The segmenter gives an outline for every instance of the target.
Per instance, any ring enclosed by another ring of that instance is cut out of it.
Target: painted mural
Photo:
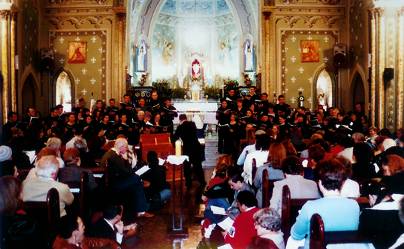
[[[154,27],[153,34],[151,41],[151,65],[150,70],[152,82],[161,80],[177,82],[180,87],[190,87],[196,80],[199,87],[208,86],[219,86],[223,84],[223,80],[228,78],[237,79],[240,77],[240,53],[243,48],[240,44],[240,35],[231,12],[225,1],[221,0],[206,0],[200,1],[178,0],[167,0],[163,6]],[[198,68],[198,77],[195,77],[194,71]]]

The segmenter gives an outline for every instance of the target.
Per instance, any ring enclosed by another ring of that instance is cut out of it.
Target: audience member
[[[119,244],[122,244],[124,239],[124,232],[131,230],[136,230],[137,224],[135,223],[125,226],[122,220],[122,215],[123,211],[121,206],[109,205],[103,211],[103,217],[97,220],[90,228],[87,233],[89,237],[109,239],[115,241]]]
[[[365,235],[371,238],[373,245],[377,248],[387,248],[391,246],[404,231],[404,227],[399,218],[399,203],[404,195],[393,194],[389,189],[382,185],[378,184],[373,184],[367,190],[369,198],[370,208],[363,209],[360,216],[359,229]]]
[[[229,244],[234,249],[245,249],[250,244],[253,239],[257,234],[254,223],[254,215],[259,209],[255,206],[257,206],[257,202],[255,198],[254,194],[249,191],[242,191],[238,193],[236,199],[237,205],[241,213],[236,218],[230,230],[225,232],[224,235],[225,242]]]
[[[304,178],[303,175],[304,171],[300,159],[295,156],[290,156],[282,161],[282,169],[285,175],[285,179],[278,181],[274,182],[273,194],[270,203],[270,207],[276,211],[281,215],[282,203],[282,194],[283,186],[288,185],[292,199],[303,198],[320,198],[320,194],[316,182]]]
[[[340,192],[346,177],[345,168],[338,160],[332,159],[320,162],[318,166],[319,170],[319,179],[318,186],[324,197],[313,201],[309,201],[305,203],[300,211],[295,223],[291,229],[291,240],[304,240],[309,234],[310,220],[313,214],[317,213],[323,218],[325,231],[334,231],[357,230],[359,222],[359,208],[358,203],[354,200],[341,197],[341,192]],[[307,249],[309,240],[307,237],[305,244]]]
[[[46,201],[48,191],[52,188],[54,188],[58,191],[59,195],[60,209],[60,213],[61,217],[66,215],[65,206],[73,203],[74,197],[69,188],[66,184],[61,183],[56,180],[59,168],[58,161],[55,156],[43,156],[38,162],[35,173],[36,177],[28,178],[23,181],[23,188],[22,195],[23,201]]]
[[[283,237],[283,234],[281,230],[281,219],[279,214],[274,209],[270,208],[265,208],[258,211],[254,214],[255,228],[257,231],[257,236],[267,239],[271,240],[274,242],[278,249],[284,249],[285,245]]]
[[[29,248],[38,249],[42,248],[46,246],[40,236],[41,232],[38,228],[37,224],[32,217],[28,216],[22,208],[21,192],[22,190],[21,182],[16,178],[12,176],[0,177],[0,248],[21,249],[25,249],[29,244]]]

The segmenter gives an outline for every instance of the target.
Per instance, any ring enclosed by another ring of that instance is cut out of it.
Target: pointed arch
[[[18,84],[17,91],[18,95],[16,96],[22,96],[17,99],[18,104],[17,106],[19,107],[18,110],[19,113],[24,113],[25,111],[24,105],[25,107],[27,100],[28,99],[24,99],[24,95],[25,93],[29,94],[28,93],[23,91],[26,83],[27,83],[27,79],[29,78],[29,81],[32,82],[31,88],[33,96],[36,102],[37,101],[41,95],[40,92],[41,87],[40,85],[40,81],[32,66],[32,64],[31,64],[26,67],[25,67],[24,71],[21,76],[21,80],[18,82],[23,82],[20,84]]]
[[[27,110],[28,107],[37,107],[39,99],[38,96],[38,89],[33,74],[29,74],[24,80],[21,92],[22,109],[23,111]]]
[[[332,89],[329,89],[329,94],[331,94],[330,99],[331,99],[330,103],[326,103],[330,106],[327,107],[334,106],[335,106],[336,102],[336,88],[337,83],[336,76],[326,65],[327,64],[323,64],[316,68],[314,75],[313,73],[313,75],[312,80],[313,78],[312,85],[312,99],[311,108],[313,109],[317,107],[318,103],[318,98],[319,94],[317,89],[318,87],[318,82],[320,77],[329,75],[329,79],[330,81],[328,86]]]
[[[75,102],[75,86],[73,74],[67,69],[60,67],[56,72],[53,77],[52,84],[52,92],[51,103],[54,105],[61,104],[65,106],[65,110],[69,111],[73,106]],[[64,91],[71,91],[69,92],[62,92]]]
[[[365,112],[369,112],[367,107],[369,102],[369,91],[368,84],[366,84],[366,76],[365,72],[361,66],[357,63],[356,63],[352,72],[349,79],[349,87],[351,96],[353,96],[350,100],[350,106],[354,108],[355,102],[361,102],[363,103]],[[357,91],[361,91],[362,97],[363,95],[362,100],[355,101],[357,100],[355,99]]]

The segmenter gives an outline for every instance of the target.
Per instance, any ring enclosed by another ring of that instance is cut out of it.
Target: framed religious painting
[[[68,43],[68,63],[71,64],[84,64],[86,63],[87,55],[87,42],[77,41],[73,41]]]
[[[320,61],[319,42],[318,40],[303,40],[300,42],[301,54],[301,61],[302,63],[307,62],[318,62]]]

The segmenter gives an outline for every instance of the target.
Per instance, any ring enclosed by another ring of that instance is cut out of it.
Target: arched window
[[[72,85],[70,79],[68,75],[65,71],[62,71],[58,76],[56,82],[56,96],[55,101],[56,99],[56,105],[60,105],[59,104],[63,105],[64,109],[66,112],[70,112],[72,108]]]
[[[333,105],[333,82],[330,74],[324,69],[319,73],[319,74],[316,81],[316,91],[317,105],[321,105],[329,107]]]

